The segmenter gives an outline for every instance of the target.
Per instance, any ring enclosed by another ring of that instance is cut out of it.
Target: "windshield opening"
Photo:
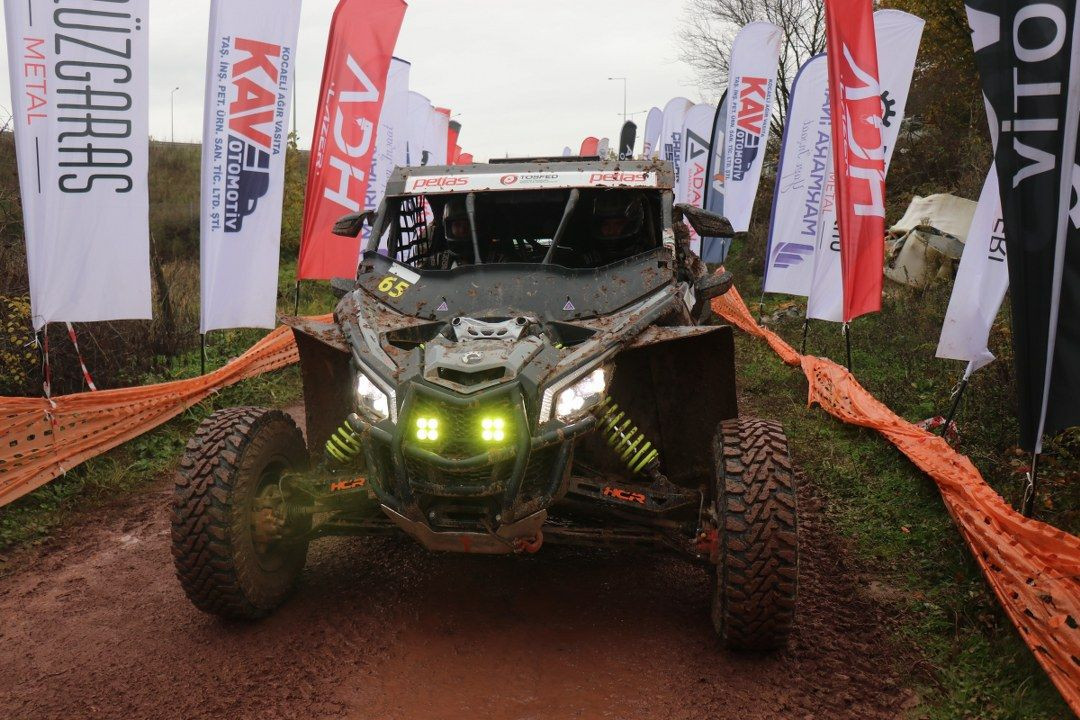
[[[627,189],[582,189],[567,218],[565,231],[554,250],[552,245],[569,202],[571,190],[516,191],[479,193],[475,194],[477,243],[481,264],[522,263],[543,263],[550,250],[551,264],[569,268],[598,268],[651,250],[661,245],[661,193]],[[446,269],[477,264],[465,194],[390,198],[386,211],[388,215],[381,227],[389,228],[380,250],[398,262],[420,269]]]

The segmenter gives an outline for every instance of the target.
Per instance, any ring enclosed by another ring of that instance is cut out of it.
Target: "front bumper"
[[[524,521],[547,509],[562,486],[576,438],[592,430],[597,421],[591,414],[570,424],[552,421],[537,429],[530,420],[521,384],[514,382],[466,397],[420,381],[406,385],[397,421],[372,424],[354,414],[347,419],[352,429],[365,439],[370,486],[378,496],[387,515],[429,548],[443,550],[459,541],[445,542],[437,536],[479,533],[497,536],[501,527],[533,525]],[[508,434],[504,444],[483,448],[458,435],[467,435],[480,414],[495,407],[507,417]],[[414,417],[430,411],[448,419],[442,427],[447,436],[441,448],[425,448],[408,436]],[[495,545],[505,547],[505,539],[499,537]]]

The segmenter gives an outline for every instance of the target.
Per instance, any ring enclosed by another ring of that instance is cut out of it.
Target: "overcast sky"
[[[606,79],[611,76],[629,77],[629,113],[645,110],[678,94],[701,101],[693,71],[679,60],[676,31],[684,0],[410,0],[395,55],[411,61],[411,88],[427,96],[435,105],[450,107],[463,125],[461,145],[478,158],[557,153],[567,144],[575,150],[586,135],[609,136],[615,146],[623,107],[623,83]],[[160,140],[170,138],[170,91],[176,86],[175,139],[197,142],[201,131],[209,0],[151,0],[151,134]],[[309,145],[330,19],[336,0],[304,0],[298,49],[298,105],[301,146]],[[7,120],[11,107],[6,48],[0,59],[0,124]],[[633,118],[643,125],[644,114]]]

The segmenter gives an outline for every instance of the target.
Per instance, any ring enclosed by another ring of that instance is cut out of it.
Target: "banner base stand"
[[[1033,517],[1035,499],[1037,493],[1038,471],[1038,463],[1039,453],[1033,453],[1029,472],[1025,475],[1025,485],[1023,493],[1021,508],[1021,512],[1024,517],[1029,518]]]

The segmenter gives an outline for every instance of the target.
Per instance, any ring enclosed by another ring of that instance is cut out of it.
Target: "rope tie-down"
[[[818,405],[843,422],[877,430],[936,482],[946,507],[1009,618],[1073,711],[1080,716],[1080,538],[1042,522],[1022,516],[988,485],[970,459],[954,450],[945,440],[899,417],[862,387],[848,370],[828,359],[802,355],[772,331],[756,323],[736,289],[732,288],[726,295],[713,299],[712,306],[717,315],[740,329],[767,342],[785,364],[801,368],[809,383],[808,405]]]

